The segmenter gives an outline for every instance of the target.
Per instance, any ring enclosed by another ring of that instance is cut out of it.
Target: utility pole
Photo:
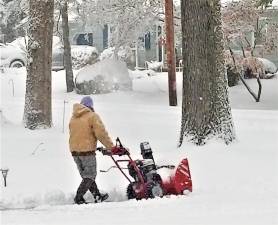
[[[177,106],[177,102],[176,83],[176,65],[175,58],[174,37],[174,31],[173,10],[173,0],[165,0],[165,13],[166,33],[166,41],[167,59],[168,77],[169,97],[169,105],[172,106]]]

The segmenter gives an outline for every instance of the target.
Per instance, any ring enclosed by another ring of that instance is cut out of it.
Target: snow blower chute
[[[187,159],[183,159],[178,166],[174,174],[166,180],[162,180],[161,176],[159,175],[157,171],[162,168],[167,168],[171,170],[175,169],[175,166],[171,165],[164,165],[160,166],[156,165],[153,157],[152,150],[148,142],[144,142],[140,144],[142,159],[134,160],[131,158],[129,150],[122,145],[119,138],[116,139],[116,147],[113,148],[111,152],[108,152],[102,147],[96,149],[100,151],[105,155],[110,156],[115,164],[116,165],[111,167],[107,170],[101,170],[101,172],[108,172],[112,168],[118,168],[124,176],[129,182],[127,189],[127,196],[129,200],[134,198],[138,200],[142,199],[153,198],[158,196],[161,197],[165,195],[170,195],[172,194],[177,195],[182,194],[186,191],[192,192],[192,183],[188,160]],[[121,163],[125,163],[128,165],[125,167],[121,167]],[[121,159],[117,158],[119,156],[125,156],[125,159]],[[123,171],[128,169],[128,174]]]

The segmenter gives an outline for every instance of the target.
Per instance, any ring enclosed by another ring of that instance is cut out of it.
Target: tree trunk
[[[184,137],[189,140],[198,145],[204,145],[208,139],[214,137],[219,138],[224,140],[226,144],[232,142],[235,137],[230,106],[229,104],[227,80],[224,62],[224,57],[223,36],[221,24],[220,6],[220,0],[181,0],[183,47],[183,60],[184,64],[183,73],[183,91],[182,114],[182,119],[179,146],[181,147]]]
[[[25,127],[30,129],[47,128],[51,127],[52,123],[51,96],[51,77],[52,55],[53,18],[54,0],[29,0],[29,14],[28,37],[28,54],[26,88],[24,118]]]
[[[72,66],[71,52],[71,48],[69,40],[69,34],[68,15],[68,5],[67,0],[65,0],[65,1],[61,3],[61,7],[62,23],[63,36],[64,50],[64,61],[66,73],[66,80],[67,92],[72,92],[74,89],[73,75]]]

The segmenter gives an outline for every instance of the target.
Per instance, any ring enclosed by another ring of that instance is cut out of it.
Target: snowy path
[[[136,200],[85,205],[86,206],[66,205],[55,206],[41,205],[32,210],[22,210],[2,211],[2,223],[6,225],[47,225],[80,224],[85,225],[89,224],[106,225],[127,225],[134,224],[167,225],[192,224],[201,225],[205,224],[218,225],[236,225],[240,224],[249,225],[276,225],[278,221],[277,211],[278,207],[278,193],[277,168],[278,154],[276,149],[278,142],[276,138],[278,133],[278,128],[272,124],[277,124],[278,118],[276,111],[249,111],[247,116],[245,110],[238,110],[234,113],[239,141],[228,148],[218,143],[212,143],[197,152],[194,146],[186,145],[186,153],[189,159],[193,178],[193,192],[187,196],[173,196],[160,199],[136,201]],[[173,158],[178,158],[185,153],[182,149],[183,153],[175,152]],[[121,176],[117,175],[117,179],[113,179],[114,184],[123,180]],[[166,156],[171,157],[170,153],[164,152]],[[107,175],[110,179],[112,175]]]
[[[76,188],[81,180],[68,150],[68,126],[62,134],[62,123],[63,101],[67,99],[66,112],[66,122],[70,116],[72,103],[80,100],[80,95],[66,94],[63,75],[58,73],[54,75],[53,92],[53,129],[34,131],[24,129],[21,124],[24,101],[24,76],[17,74],[12,76],[16,87],[15,96],[11,96],[10,88],[7,84],[10,78],[9,74],[3,74],[1,87],[2,101],[0,105],[8,122],[1,125],[1,155],[0,166],[6,166],[10,168],[8,176],[8,187],[4,188],[1,178],[0,208],[36,207],[31,210],[1,210],[1,225],[99,225],[217,225],[278,225],[278,219],[278,142],[277,79],[270,81],[263,81],[265,85],[264,100],[258,104],[239,86],[230,90],[234,106],[232,111],[236,129],[237,141],[229,146],[213,141],[205,146],[199,147],[186,143],[180,149],[176,148],[180,123],[180,107],[167,107],[167,78],[162,74],[154,77],[135,80],[135,91],[127,93],[116,93],[94,96],[96,107],[113,137],[121,137],[124,144],[130,148],[135,159],[140,157],[139,143],[143,141],[150,141],[157,163],[176,164],[184,157],[188,157],[193,181],[193,192],[186,196],[172,196],[167,198],[137,201],[125,201],[125,189],[128,184],[117,170],[106,174],[99,173],[97,179],[101,189],[109,192],[111,202],[81,206],[71,205]],[[111,159],[98,155],[98,169],[105,169],[112,165]],[[182,86],[179,79],[178,87]]]
[[[270,204],[260,201],[263,199],[253,197],[242,199],[238,199],[232,193],[232,198],[228,191],[221,201],[220,195],[214,196],[207,192],[205,197],[198,191],[187,197],[175,197],[145,201],[139,201],[133,200],[128,202],[108,203],[80,206],[67,206],[41,207],[35,210],[3,212],[3,224],[40,225],[44,224],[53,225],[59,225],[63,224],[72,225],[76,224],[87,225],[95,224],[100,225],[128,225],[132,224],[167,225],[171,224],[176,225],[180,224],[201,225],[211,225],[260,224],[277,224],[277,217],[272,217],[276,214],[275,208],[267,210],[264,204]],[[255,209],[254,206],[262,205]],[[243,200],[247,200],[244,204]]]

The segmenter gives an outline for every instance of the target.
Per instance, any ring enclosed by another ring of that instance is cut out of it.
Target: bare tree
[[[78,4],[78,14],[82,18],[83,24],[86,24],[88,26],[98,23],[103,25],[108,24],[110,28],[109,33],[110,31],[109,46],[115,47],[114,54],[117,58],[117,53],[121,47],[129,46],[135,42],[138,38],[147,31],[160,19],[163,12],[163,0],[136,0],[138,1],[130,0],[111,0],[93,1],[83,0]]]
[[[264,53],[268,52],[269,53],[273,52],[277,48],[278,28],[277,23],[266,16],[272,12],[265,7],[273,1],[266,0],[241,0],[239,1],[228,2],[222,10],[223,27],[226,45],[229,50],[226,56],[227,64],[238,74],[240,79],[254,99],[259,103],[262,90],[262,86],[260,78],[267,78],[264,66],[261,61],[254,57],[256,47],[257,49],[258,44],[263,47],[261,51],[256,51],[256,56],[263,57]],[[242,76],[242,71],[246,72],[249,71],[253,77],[257,78],[258,88],[258,93],[256,94],[249,86]],[[232,50],[231,46],[235,46],[235,44],[240,46],[242,50],[242,58]],[[253,34],[253,40],[249,38],[250,34]]]
[[[10,42],[14,40],[16,37],[25,35],[25,30],[23,25],[22,27],[22,20],[27,17],[27,10],[26,12],[24,1],[20,0],[1,0],[0,3],[0,35],[2,39],[2,41],[6,42]]]
[[[61,8],[62,22],[63,38],[64,54],[64,60],[66,75],[66,80],[67,92],[72,92],[74,89],[73,74],[72,67],[71,48],[69,40],[69,33],[68,14],[68,0],[61,0],[60,4]]]
[[[54,0],[29,0],[28,48],[28,54],[26,88],[24,116],[24,126],[30,129],[47,128],[51,127],[52,123],[51,94],[52,89],[51,84],[52,47],[53,25],[53,18]]]
[[[183,74],[183,92],[182,115],[182,119],[179,145],[182,145],[184,137],[198,145],[204,145],[209,138],[215,137],[223,139],[227,145],[235,139],[234,129],[229,101],[228,97],[226,72],[225,71],[223,38],[220,9],[221,7],[220,0],[182,0],[181,5],[183,44],[183,59],[184,63]]]

